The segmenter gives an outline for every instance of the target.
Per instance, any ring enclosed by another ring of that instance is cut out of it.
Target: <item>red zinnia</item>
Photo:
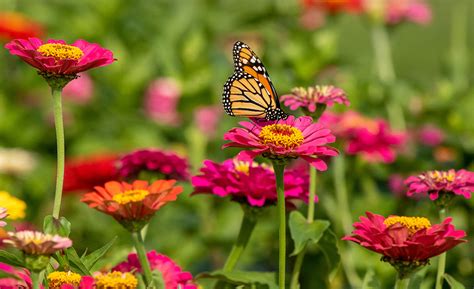
[[[32,20],[28,18],[24,15],[16,12],[0,12],[0,39],[5,39],[10,40],[19,38],[36,37],[40,37],[44,34],[44,29],[41,24]]]
[[[344,11],[353,12],[358,12],[362,11],[364,7],[363,0],[302,0],[303,6],[308,9],[312,8],[316,8],[327,11],[331,13],[335,13]]]

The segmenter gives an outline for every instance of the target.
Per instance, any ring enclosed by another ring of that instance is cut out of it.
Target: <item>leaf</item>
[[[376,277],[374,271],[370,269],[370,270],[367,271],[364,278],[362,286],[362,289],[377,289],[381,288],[381,285],[379,281]]]
[[[73,247],[71,247],[65,250],[67,258],[72,269],[78,273],[82,275],[92,275],[91,273],[82,261]]]
[[[100,248],[94,251],[88,255],[80,258],[82,262],[89,271],[91,271],[92,267],[104,256],[113,244],[116,241],[117,237],[114,237],[112,240]]]
[[[298,211],[293,211],[290,215],[289,222],[289,226],[292,238],[294,240],[295,246],[292,256],[299,254],[307,245],[307,244],[311,242],[315,244],[320,240],[324,233],[328,228],[330,226],[330,222],[325,220],[316,220],[311,223],[308,223],[305,217]]]
[[[224,272],[221,270],[208,273],[203,273],[199,274],[197,278],[212,278],[224,281],[233,285],[235,285],[234,288],[243,285],[242,289],[249,289],[253,288],[260,289],[278,289],[278,286],[276,278],[276,274],[272,272],[258,272],[240,271]]]
[[[161,272],[157,270],[153,270],[155,271],[152,271],[152,285],[149,286],[156,289],[165,289],[165,285],[163,277]],[[154,286],[154,287],[151,286],[155,285]]]
[[[12,278],[20,280],[22,279],[16,275],[12,273],[10,273],[0,270],[0,279],[7,278]]]
[[[446,273],[445,272],[444,277],[445,279],[452,289],[465,289],[465,286],[455,279],[450,275]]]
[[[326,270],[326,275],[322,275],[327,277],[329,282],[332,274],[337,269],[340,263],[340,257],[337,245],[338,239],[333,231],[329,229],[325,231],[323,236],[320,240],[317,245],[321,251],[324,258],[325,268],[319,268],[319,270]]]
[[[0,250],[0,262],[1,262],[14,266],[24,267],[24,262],[22,257],[18,251],[18,253],[14,253],[2,250]]]
[[[43,231],[48,234],[55,235],[59,235],[64,237],[68,237],[71,231],[71,223],[64,217],[60,217],[59,219],[55,219],[52,215],[49,215],[44,218],[43,227]]]

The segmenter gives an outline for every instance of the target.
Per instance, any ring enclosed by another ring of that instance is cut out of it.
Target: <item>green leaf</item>
[[[455,279],[450,275],[446,273],[445,272],[444,277],[445,279],[450,286],[450,288],[455,289],[465,289],[465,286]]]
[[[65,250],[67,258],[71,267],[72,270],[82,275],[91,275],[91,273],[87,267],[82,261],[78,255],[74,248],[71,247]]]
[[[48,234],[55,235],[59,235],[64,237],[68,237],[71,231],[71,223],[64,217],[60,217],[59,219],[55,219],[52,215],[49,215],[44,218],[43,227],[43,231]]]
[[[0,279],[7,278],[12,278],[20,280],[22,279],[17,276],[17,275],[10,273],[0,270]]]
[[[80,258],[82,262],[90,272],[92,268],[96,263],[98,261],[104,256],[113,244],[116,241],[117,237],[114,237],[113,239],[102,247],[94,251],[88,255]]]
[[[370,269],[370,270],[367,271],[364,278],[362,286],[362,289],[377,289],[381,288],[381,285],[379,281],[376,277],[374,271]]]
[[[259,289],[278,289],[278,286],[276,278],[276,274],[271,272],[256,272],[242,271],[224,272],[221,270],[211,272],[199,274],[197,278],[212,278],[224,281],[235,286],[232,287],[242,286],[243,289],[250,289],[254,288]]]
[[[8,252],[9,251],[0,250],[0,262],[1,262],[14,266],[24,267],[25,264],[24,263],[23,258],[20,252],[16,253]]]
[[[299,254],[310,242],[314,244],[318,243],[321,238],[330,225],[330,222],[325,220],[316,220],[311,223],[308,223],[305,217],[298,211],[293,211],[290,215],[289,222],[289,226],[292,238],[294,240],[295,246],[292,256]]]

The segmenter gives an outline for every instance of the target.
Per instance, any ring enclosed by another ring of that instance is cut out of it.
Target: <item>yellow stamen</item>
[[[263,127],[259,135],[262,144],[272,144],[276,146],[283,147],[287,149],[293,149],[297,147],[303,143],[304,139],[302,132],[299,129],[287,124],[274,124]]]
[[[130,190],[114,195],[112,199],[116,202],[123,205],[132,202],[139,202],[143,200],[146,196],[150,194],[150,192],[146,190],[141,190],[138,189],[134,190]]]
[[[438,171],[430,171],[427,173],[430,178],[437,182],[444,182],[442,181],[453,182],[455,179],[456,175],[455,171],[451,170],[447,172],[445,171],[442,172]]]
[[[243,161],[235,159],[234,158],[233,164],[234,162],[234,170],[238,172],[241,172],[248,175],[249,173],[250,166],[250,162]]]
[[[110,273],[103,275],[102,274],[95,276],[95,283],[96,289],[134,289],[137,287],[138,283],[137,279],[130,273],[126,272],[126,273],[115,271]]]
[[[74,60],[78,60],[84,55],[83,51],[79,48],[74,46],[64,44],[56,43],[49,43],[41,45],[41,46],[36,50],[46,57],[53,57],[58,60],[64,60],[69,59]]]
[[[62,285],[67,284],[73,285],[74,287],[79,286],[81,280],[81,276],[79,274],[71,272],[71,271],[66,272],[62,272],[57,271],[50,273],[47,277],[48,281],[49,289],[60,289]]]
[[[399,224],[405,227],[409,230],[411,234],[413,234],[422,229],[426,229],[431,227],[431,223],[430,222],[427,218],[421,217],[416,217],[396,216],[392,216],[390,217],[389,217],[384,220],[384,224],[388,227],[393,226],[391,225]]]

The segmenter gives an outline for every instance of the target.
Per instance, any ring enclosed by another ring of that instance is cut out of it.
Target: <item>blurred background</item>
[[[156,147],[188,158],[193,174],[198,173],[204,159],[219,161],[235,156],[237,149],[221,150],[224,133],[240,120],[225,115],[220,105],[223,84],[232,73],[232,45],[237,40],[247,42],[262,59],[279,94],[288,94],[293,87],[320,84],[332,84],[345,90],[351,102],[350,108],[370,117],[387,119],[394,130],[402,131],[409,136],[408,144],[398,152],[396,161],[390,164],[365,162],[357,158],[348,159],[346,165],[352,221],[369,211],[387,216],[391,214],[424,215],[437,222],[437,211],[429,200],[409,200],[404,195],[400,179],[425,170],[457,168],[474,169],[474,90],[473,86],[474,4],[472,0],[433,0],[424,2],[429,8],[429,14],[385,22],[375,0],[371,9],[361,11],[321,5],[314,1],[198,0],[194,1],[98,0],[67,1],[51,0],[0,0],[0,40],[2,45],[19,35],[7,31],[13,27],[28,27],[28,33],[46,39],[63,39],[69,43],[81,38],[112,50],[118,60],[112,65],[91,71],[71,83],[63,95],[67,159],[113,157],[141,148]],[[0,189],[25,201],[27,205],[26,215],[21,221],[40,228],[43,217],[51,210],[54,187],[56,145],[50,91],[43,79],[30,67],[4,49],[0,49]],[[237,234],[242,214],[238,204],[210,195],[190,196],[193,186],[182,181],[185,191],[178,201],[163,208],[152,221],[147,238],[148,247],[168,255],[192,274],[221,267]],[[80,201],[80,191],[65,194],[62,213],[72,222],[72,238],[78,251],[97,249],[116,235],[120,237],[101,266],[111,266],[124,258],[130,249],[128,234],[111,218],[89,208]],[[448,255],[447,272],[469,287],[474,284],[474,248],[472,236],[474,232],[474,200],[458,200],[450,213],[457,228],[467,231],[471,242],[457,247]],[[277,271],[276,210],[268,208],[259,222],[239,269]],[[362,279],[367,269],[375,270],[385,289],[394,283],[394,271],[375,254],[351,244],[345,244],[355,261],[357,279]],[[328,172],[321,173],[316,218],[331,220],[336,235],[342,237],[345,233],[339,223],[330,163]],[[325,277],[318,267],[323,257],[311,249],[302,271],[302,289]],[[340,266],[331,284],[320,287],[349,288],[349,283]],[[435,274],[431,265],[423,287],[431,288]]]

